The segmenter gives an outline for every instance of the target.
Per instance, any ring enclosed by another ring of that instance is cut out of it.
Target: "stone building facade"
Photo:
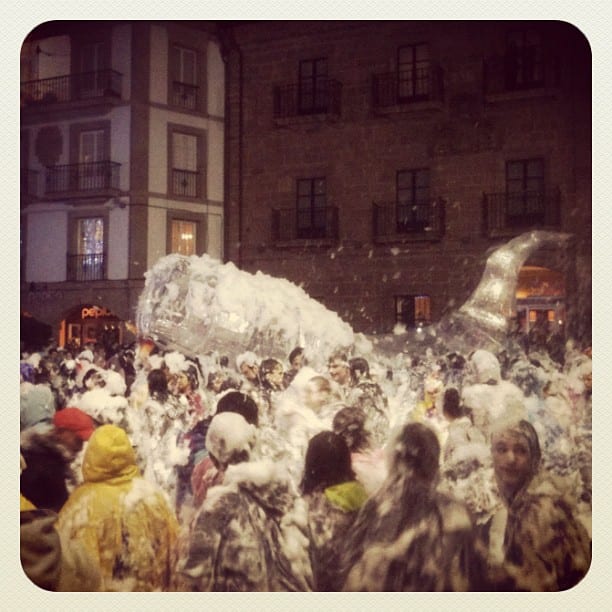
[[[517,314],[527,328],[539,310],[577,336],[589,338],[591,321],[591,61],[588,41],[574,26],[563,22],[410,21],[228,22],[223,39],[226,68],[226,145],[225,256],[241,268],[289,278],[352,324],[358,332],[389,333],[398,322],[410,325],[432,322],[465,301],[478,283],[490,250],[525,231],[542,228],[572,234],[570,248],[542,250],[531,257],[524,269],[532,289],[517,301]]]

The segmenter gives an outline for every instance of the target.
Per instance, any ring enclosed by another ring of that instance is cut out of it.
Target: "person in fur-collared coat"
[[[255,447],[255,428],[239,414],[228,412],[214,416],[207,433],[206,443],[210,456],[224,473],[222,483],[210,488],[202,507],[194,520],[185,557],[180,564],[180,589],[190,591],[310,591],[314,587],[309,552],[309,542],[306,505],[293,489],[292,483],[282,465],[268,461],[250,461],[252,451]]]

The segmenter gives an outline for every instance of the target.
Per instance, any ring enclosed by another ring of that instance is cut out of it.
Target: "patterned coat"
[[[309,540],[306,505],[292,490],[291,483],[278,465],[267,461],[258,461],[230,465],[225,473],[223,484],[211,488],[193,525],[187,554],[181,565],[181,590],[202,591],[310,591],[314,587],[309,552]]]
[[[339,566],[337,588],[347,591],[452,591],[483,590],[475,578],[481,574],[484,563],[482,555],[476,554],[470,517],[467,510],[462,504],[435,492],[432,486],[413,481],[401,481],[391,477],[383,486],[361,509],[346,539]]]
[[[581,580],[589,569],[591,558],[591,545],[589,536],[582,524],[574,518],[570,505],[562,498],[544,491],[545,485],[534,482],[531,486],[517,494],[509,506],[496,514],[484,527],[484,538],[489,548],[489,561],[492,566],[500,565],[511,579],[513,590],[528,591],[559,591],[571,588]]]
[[[324,490],[316,490],[304,496],[308,506],[309,520],[311,536],[313,567],[317,591],[329,591],[334,590],[335,582],[333,577],[337,568],[339,546],[353,523],[359,509],[367,499],[367,494],[363,486],[356,481],[352,481],[328,487]]]

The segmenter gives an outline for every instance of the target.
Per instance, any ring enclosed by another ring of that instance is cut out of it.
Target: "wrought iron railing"
[[[442,101],[444,94],[444,85],[443,70],[434,63],[409,72],[401,71],[372,75],[372,99],[374,108],[381,108],[403,104],[429,100],[434,101]]]
[[[39,172],[25,168],[20,168],[20,193],[24,196],[34,197],[39,195],[39,186],[38,188]]]
[[[546,55],[539,56],[513,55],[508,54],[489,57],[485,60],[483,66],[483,85],[485,94],[495,94],[534,89],[557,87],[559,83],[559,62],[557,57]]]
[[[105,253],[98,253],[94,254],[67,254],[67,280],[72,281],[88,281],[103,280],[106,278],[105,267],[105,262],[106,258]]]
[[[46,173],[45,194],[54,194],[62,192],[81,192],[102,191],[119,188],[119,172],[121,164],[109,161],[100,161],[47,167]]]
[[[172,169],[172,194],[187,197],[198,197],[199,193],[198,187],[199,179],[199,172],[176,169]]]
[[[28,106],[32,105],[49,104],[105,97],[121,97],[122,75],[116,71],[108,69],[98,71],[86,72],[24,82],[21,83],[21,95],[22,105]]]
[[[549,192],[537,191],[527,191],[515,193],[493,193],[483,194],[483,221],[484,231],[486,235],[497,232],[510,232],[542,227],[559,228],[561,223],[560,204],[560,194],[558,189]]]
[[[191,110],[197,109],[198,103],[198,86],[177,81],[173,81],[172,86],[172,103],[176,106]]]
[[[339,116],[341,112],[341,99],[342,83],[328,78],[302,84],[298,83],[274,87],[274,118],[283,118],[304,115],[322,114]]]
[[[396,237],[413,237],[419,239],[441,239],[445,232],[445,202],[439,198],[428,203],[412,205],[401,205],[396,202],[373,202],[373,238]]]
[[[272,240],[276,242],[281,241],[319,239],[336,240],[338,236],[338,208],[326,206],[302,210],[294,209],[276,209],[272,211]]]

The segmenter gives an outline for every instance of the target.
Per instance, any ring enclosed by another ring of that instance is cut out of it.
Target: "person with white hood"
[[[295,488],[279,463],[251,460],[256,441],[256,429],[237,413],[227,412],[213,416],[206,438],[206,445],[212,459],[224,473],[223,482],[209,490],[203,506],[194,521],[185,558],[180,565],[181,590],[196,591],[312,591],[313,578],[309,552],[307,513],[305,502],[298,497]]]
[[[500,364],[496,356],[488,350],[478,349],[471,354],[469,364],[474,379],[473,384],[467,384],[463,387],[461,395],[461,403],[470,413],[472,421],[477,428],[482,432],[486,439],[490,439],[492,425],[497,421],[513,418],[527,419],[527,411],[524,404],[524,396],[521,390],[511,382],[502,380]]]

